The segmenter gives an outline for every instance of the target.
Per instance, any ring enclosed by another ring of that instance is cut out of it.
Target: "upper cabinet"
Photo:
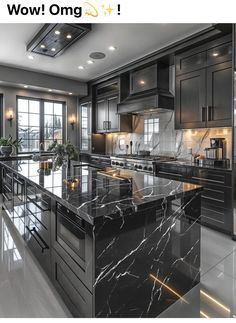
[[[132,126],[132,116],[128,115],[119,115],[117,112],[117,106],[119,102],[120,90],[120,83],[118,79],[105,82],[96,86],[95,91],[95,108],[96,112],[95,117],[96,122],[95,123],[95,132],[98,133],[124,132],[131,132]]]
[[[227,37],[213,43],[213,42],[195,49],[176,56],[176,86],[175,109],[175,125],[176,129],[189,129],[207,127],[228,127],[232,126],[232,44]]]
[[[131,95],[139,93],[144,91],[151,90],[157,87],[157,64],[155,64],[135,71],[130,72],[130,93]]]

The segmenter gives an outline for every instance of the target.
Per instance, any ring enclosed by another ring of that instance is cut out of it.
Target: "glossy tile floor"
[[[41,270],[32,256],[16,233],[9,219],[5,216],[3,211],[0,211],[0,317],[71,317],[69,312],[54,289],[47,277]],[[202,242],[201,247],[202,251],[201,278],[201,283],[184,296],[184,300],[179,300],[165,311],[160,317],[236,317],[236,242],[232,241],[229,237],[206,228],[202,226]]]
[[[16,234],[9,219],[0,210],[0,317],[41,317],[45,318],[56,317],[71,317],[70,313],[61,300],[46,276],[40,269],[31,254],[24,246],[21,239]]]
[[[236,242],[231,240],[231,238],[225,235],[203,227],[201,229],[202,234],[201,241],[201,282],[187,294],[184,297],[184,301],[179,300],[159,316],[165,318],[170,317],[196,317],[201,318],[205,317],[214,318],[231,318],[236,317]]]

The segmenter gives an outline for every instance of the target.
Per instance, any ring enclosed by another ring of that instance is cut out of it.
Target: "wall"
[[[133,133],[125,134],[118,134],[120,133],[106,135],[106,152],[110,154],[125,154],[127,149],[119,146],[120,140],[125,140],[125,145],[129,145],[129,141],[133,141],[133,153],[137,153],[140,150],[150,150],[151,155],[166,155],[186,159],[190,159],[190,155],[188,153],[188,148],[192,148],[193,152],[205,155],[204,149],[210,146],[209,138],[220,137],[226,138],[227,146],[227,158],[232,159],[232,128],[226,128],[201,129],[193,130],[174,130],[174,112],[172,111],[161,113],[145,116],[133,116]],[[144,123],[144,118],[148,117],[159,117],[160,127],[159,134],[154,134],[154,146],[152,147],[143,143]]]
[[[78,137],[78,125],[75,125],[74,130],[72,128],[69,122],[68,118],[73,114],[78,118],[78,104],[76,96],[68,96],[57,94],[48,93],[36,91],[20,89],[18,88],[6,87],[0,86],[0,95],[2,92],[3,96],[3,107],[4,113],[3,118],[4,122],[3,129],[4,136],[8,136],[11,135],[14,139],[16,136],[16,96],[26,96],[34,98],[39,98],[51,100],[56,100],[66,102],[67,108],[67,139],[71,141],[74,145],[79,146]],[[7,111],[8,113],[9,108],[13,110],[13,114],[14,118],[11,127],[9,122],[6,118]]]

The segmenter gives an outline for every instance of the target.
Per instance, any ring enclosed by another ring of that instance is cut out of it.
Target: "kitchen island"
[[[0,162],[1,170],[1,184],[2,206],[57,289],[73,315],[84,317],[156,317],[179,298],[185,301],[184,295],[199,282],[200,254],[200,227],[198,223],[201,204],[201,186],[170,180],[128,170],[106,168],[100,169],[81,163],[70,169],[60,168],[54,171],[40,169],[40,163],[29,160]]]

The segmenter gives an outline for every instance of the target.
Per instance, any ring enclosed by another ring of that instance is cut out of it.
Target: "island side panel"
[[[155,317],[180,298],[184,299],[184,295],[200,281],[200,226],[198,222],[200,215],[200,194],[197,193],[171,202],[163,201],[161,207],[151,208],[132,215],[111,221],[107,220],[101,224],[96,226],[94,233],[95,237],[95,278],[94,287],[95,317]],[[193,210],[190,204],[194,204],[194,214],[190,214]]]

